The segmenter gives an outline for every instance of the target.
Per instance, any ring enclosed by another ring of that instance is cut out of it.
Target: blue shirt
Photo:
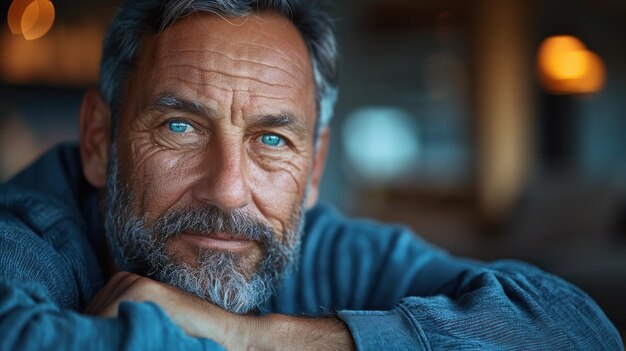
[[[347,324],[359,350],[434,350],[445,349],[488,350],[493,349],[624,350],[619,334],[593,300],[571,284],[524,263],[509,261],[486,263],[453,257],[421,240],[407,228],[379,224],[371,221],[347,219],[328,206],[319,205],[305,214],[306,225],[299,268],[287,278],[261,310],[266,313],[318,316],[336,315]],[[121,303],[118,318],[101,319],[78,313],[105,283],[99,263],[103,250],[97,193],[83,178],[77,147],[67,145],[56,148],[0,188],[0,350],[111,350],[220,350],[220,346],[211,340],[188,337],[156,304],[128,302]]]

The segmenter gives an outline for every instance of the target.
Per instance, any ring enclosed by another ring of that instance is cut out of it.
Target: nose
[[[202,202],[211,204],[218,207],[224,211],[230,211],[244,207],[251,201],[251,193],[248,181],[248,169],[243,146],[229,144],[216,145],[205,152],[202,167],[205,175],[194,188],[193,193],[195,200]]]

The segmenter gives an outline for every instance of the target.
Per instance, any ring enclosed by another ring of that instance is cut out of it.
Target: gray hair
[[[336,40],[333,33],[331,19],[313,1],[301,0],[126,0],[110,25],[104,41],[100,77],[100,92],[111,108],[113,132],[115,135],[116,116],[121,104],[125,83],[132,66],[142,36],[161,32],[176,20],[197,12],[206,12],[221,16],[243,17],[255,11],[275,11],[280,13],[291,21],[301,34],[307,46],[311,58],[316,87],[317,121],[316,135],[323,127],[327,126],[332,116],[335,103],[337,99],[337,57]]]

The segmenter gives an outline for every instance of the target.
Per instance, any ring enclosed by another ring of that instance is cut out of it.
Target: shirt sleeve
[[[328,220],[319,233],[313,227],[311,240],[306,243],[302,273],[318,283],[308,297],[320,306],[331,306],[349,327],[358,350],[428,350],[451,349],[492,350],[513,349],[536,350],[623,350],[623,344],[617,331],[593,300],[576,287],[531,265],[514,261],[498,261],[489,263],[457,258],[423,241],[410,231],[402,228],[386,227],[369,222],[348,222],[338,225]],[[311,251],[318,260],[307,260],[307,250]]]
[[[181,329],[177,327],[157,305],[148,302],[144,303],[125,302],[120,305],[118,317],[105,319],[83,315],[71,310],[61,310],[49,298],[45,287],[35,283],[26,283],[22,281],[2,281],[0,285],[0,350],[212,350],[224,350],[219,344],[207,339],[198,339],[187,336]]]
[[[67,280],[76,273],[64,267],[65,263],[44,241],[27,227],[7,217],[0,217],[0,350],[211,350],[224,350],[221,346],[212,340],[193,338],[185,334],[183,330],[173,323],[160,307],[152,303],[124,302],[119,306],[118,317],[105,319],[81,314],[72,309],[62,307],[68,296],[77,295],[76,290]]]

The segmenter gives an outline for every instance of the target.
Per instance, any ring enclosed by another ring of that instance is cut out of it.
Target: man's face
[[[214,280],[232,279],[222,275],[234,270],[240,283],[250,282],[259,270],[282,269],[286,267],[272,267],[271,256],[288,256],[296,250],[303,203],[314,156],[313,140],[316,116],[314,79],[307,49],[298,31],[288,20],[277,14],[263,13],[241,18],[224,18],[208,15],[192,15],[175,23],[160,34],[143,39],[126,87],[118,119],[115,145],[118,173],[109,175],[108,214],[114,222],[106,226],[111,245],[123,246],[116,255],[119,261],[140,261],[148,267],[131,267],[159,277],[159,270],[170,267],[165,278],[175,283],[195,279],[209,285],[217,283],[204,281],[202,275],[216,273]],[[161,252],[157,259],[136,256],[154,255],[150,252],[138,252],[142,247]],[[275,263],[274,266],[286,266],[289,262]],[[211,299],[202,291],[192,291]],[[180,277],[182,269],[188,276]]]

